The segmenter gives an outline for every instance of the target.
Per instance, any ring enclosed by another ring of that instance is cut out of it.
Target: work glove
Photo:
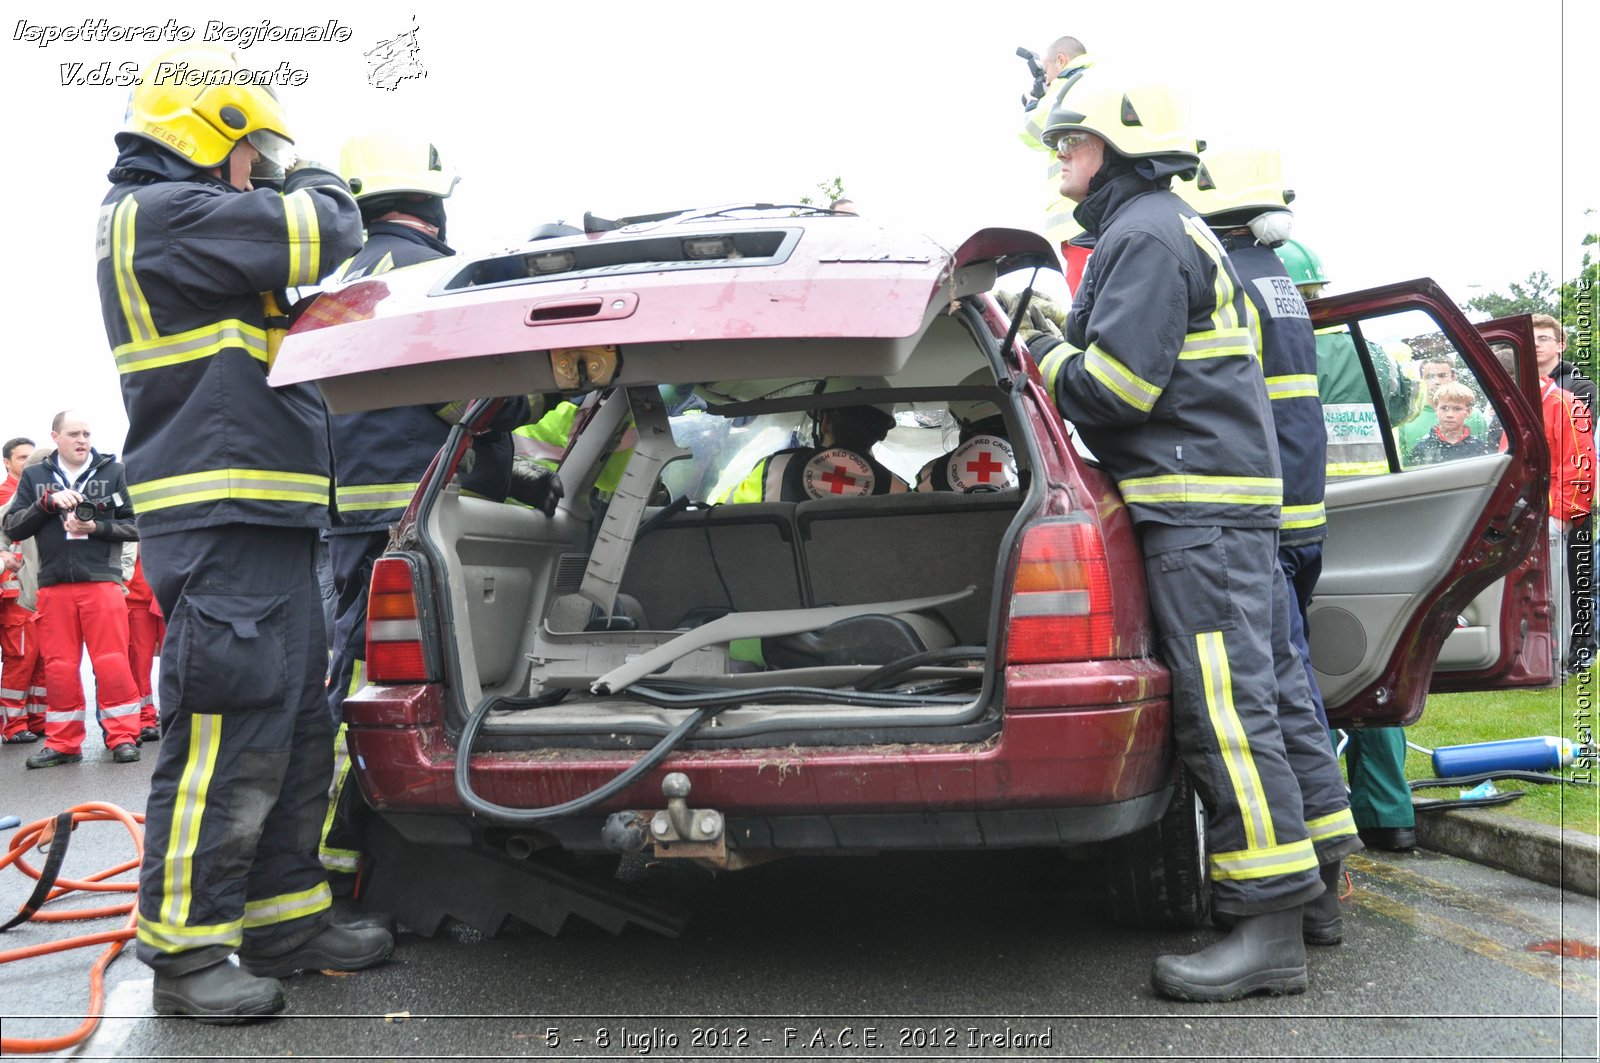
[[[348,191],[348,186],[333,169],[315,161],[300,158],[287,173],[282,182],[282,192],[286,195],[305,187],[311,187],[335,185]]]
[[[564,496],[564,486],[556,472],[528,458],[519,456],[514,458],[508,492],[510,498],[540,511],[548,517],[553,517],[558,504]]]

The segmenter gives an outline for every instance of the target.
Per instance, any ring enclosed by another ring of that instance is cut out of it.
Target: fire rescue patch
[[[1254,282],[1262,297],[1262,303],[1271,317],[1278,318],[1290,318],[1309,319],[1309,313],[1304,300],[1289,277],[1268,276],[1256,278]]]
[[[961,492],[1000,490],[1016,486],[1018,482],[1013,448],[1008,441],[997,436],[981,434],[972,437],[955,449],[947,461],[946,475],[952,487]]]
[[[821,451],[806,463],[802,476],[803,488],[809,498],[848,497],[870,495],[875,487],[874,471],[863,457],[849,449],[836,447]]]

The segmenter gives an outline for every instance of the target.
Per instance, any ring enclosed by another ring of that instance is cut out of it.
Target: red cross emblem
[[[843,493],[848,487],[854,487],[857,482],[855,478],[848,475],[844,466],[835,464],[831,470],[820,477],[821,481],[829,485],[831,493],[836,494]]]
[[[993,474],[1005,472],[1006,466],[994,460],[990,452],[982,449],[978,454],[978,460],[968,462],[965,467],[968,472],[976,474],[980,481],[985,484],[989,483]]]

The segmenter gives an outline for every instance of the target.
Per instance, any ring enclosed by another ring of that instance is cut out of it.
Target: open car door
[[[1326,498],[1328,529],[1322,573],[1309,613],[1311,659],[1331,718],[1337,723],[1406,724],[1418,718],[1428,691],[1546,685],[1555,675],[1544,548],[1547,524],[1549,460],[1537,403],[1531,356],[1520,360],[1521,386],[1511,380],[1482,336],[1434,281],[1416,280],[1312,302],[1309,307],[1318,332],[1319,378],[1335,359],[1357,359],[1369,401],[1329,406],[1330,441],[1366,441],[1366,460],[1329,477]],[[1446,449],[1428,441],[1436,418],[1419,382],[1400,379],[1399,365],[1408,357],[1420,363],[1447,360],[1455,377],[1475,395],[1466,425],[1480,443]]]

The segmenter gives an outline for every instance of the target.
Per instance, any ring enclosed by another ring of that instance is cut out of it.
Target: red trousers
[[[8,738],[25,730],[43,735],[45,723],[46,683],[43,658],[39,649],[39,623],[33,619],[12,623],[10,617],[0,615],[0,656],[4,659],[0,672],[0,712],[3,716],[3,735]],[[12,604],[0,605],[0,614],[13,610],[28,616],[26,611]]]
[[[84,582],[52,585],[38,589],[38,604],[41,651],[45,661],[47,695],[45,746],[65,754],[80,754],[85,732],[85,700],[79,673],[82,651],[87,647],[95,677],[101,722],[108,749],[138,741],[140,696],[129,666],[128,614],[121,586],[108,582]]]
[[[150,602],[138,603],[130,601],[127,605],[129,636],[129,659],[131,671],[140,696],[140,728],[158,727],[158,713],[152,693],[151,675],[153,662],[163,640],[165,625],[163,618],[150,608]]]

